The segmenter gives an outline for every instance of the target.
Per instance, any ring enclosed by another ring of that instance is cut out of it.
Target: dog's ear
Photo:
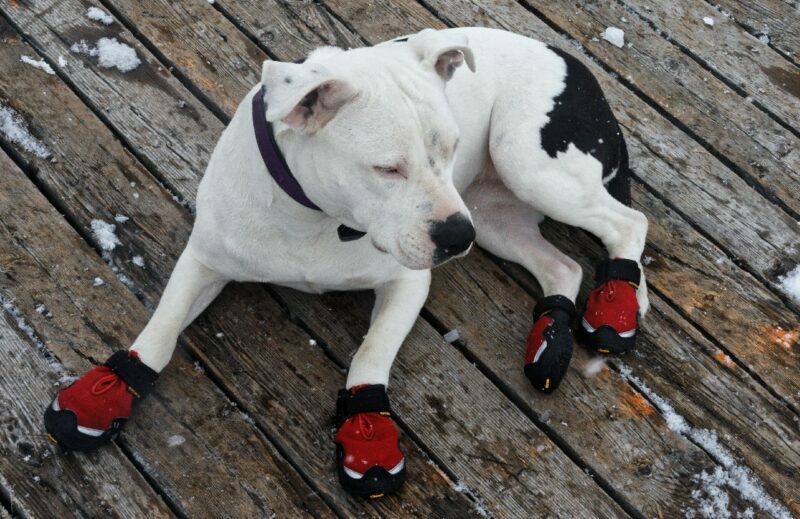
[[[262,70],[262,82],[265,88],[265,99],[267,106],[266,119],[271,122],[281,120],[289,126],[305,133],[314,133],[330,121],[342,106],[357,96],[357,90],[348,82],[335,77],[323,66],[317,63],[306,63],[300,64],[271,61],[265,61]]]
[[[432,66],[440,77],[446,81],[450,79],[457,68],[465,62],[471,71],[475,72],[475,62],[473,53],[468,44],[468,38],[462,33],[455,32],[451,30],[439,31],[431,29],[425,29],[409,38],[409,43],[416,52],[424,65]]]

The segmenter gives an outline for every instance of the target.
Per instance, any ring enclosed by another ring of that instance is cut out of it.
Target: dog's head
[[[465,36],[456,33],[425,30],[405,41],[346,51],[330,47],[318,49],[302,64],[265,61],[262,80],[266,88],[267,119],[274,124],[277,138],[286,155],[288,164],[310,198],[329,215],[352,228],[365,231],[375,247],[390,254],[406,267],[417,269],[430,268],[467,251],[476,237],[469,213],[453,184],[452,171],[459,140],[459,130],[445,96],[445,84],[465,61],[474,72],[474,61]]]

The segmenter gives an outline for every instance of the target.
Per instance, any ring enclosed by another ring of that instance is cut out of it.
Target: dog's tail
[[[612,178],[603,181],[607,190],[615,199],[628,206],[631,206],[631,197],[629,159],[627,148],[624,138],[621,134],[620,137],[619,164]]]

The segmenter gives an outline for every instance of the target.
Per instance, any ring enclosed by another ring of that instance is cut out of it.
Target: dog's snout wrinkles
[[[434,222],[431,226],[430,235],[432,240],[436,246],[435,257],[437,263],[466,251],[471,245],[475,238],[475,230],[471,222],[464,214],[459,212],[451,215],[445,220]]]

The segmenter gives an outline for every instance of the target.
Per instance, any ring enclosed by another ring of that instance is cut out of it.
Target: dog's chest
[[[339,241],[335,222],[322,226],[318,235],[297,236],[274,226],[239,222],[235,231],[227,232],[223,230],[224,224],[216,227],[217,239],[203,239],[199,234],[193,242],[193,247],[205,262],[235,280],[267,282],[316,293],[334,290],[348,290],[372,288],[396,277],[404,268],[389,255],[379,252],[370,242],[368,237],[348,242]],[[210,248],[202,244],[219,244],[223,247]]]

